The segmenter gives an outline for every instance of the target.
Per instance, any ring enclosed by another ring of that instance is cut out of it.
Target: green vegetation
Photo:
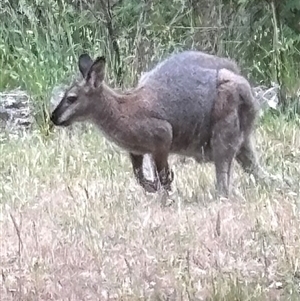
[[[259,0],[160,0],[110,0],[106,1],[56,0],[1,0],[0,5],[0,91],[20,86],[31,94],[36,111],[39,129],[15,138],[0,132],[0,262],[1,270],[0,300],[172,300],[247,301],[300,300],[300,219],[299,215],[300,203],[300,138],[298,110],[300,82],[300,0],[263,1]],[[164,196],[146,195],[134,180],[128,158],[93,128],[87,126],[84,131],[76,125],[70,130],[55,128],[49,132],[47,115],[42,114],[48,107],[50,93],[54,86],[65,81],[76,71],[77,56],[85,50],[94,55],[105,54],[108,62],[108,82],[115,86],[127,87],[135,83],[140,74],[172,51],[192,48],[231,57],[238,61],[244,73],[253,83],[269,85],[274,81],[281,85],[281,112],[265,115],[258,123],[257,144],[263,161],[270,172],[290,179],[290,185],[258,184],[235,164],[233,175],[234,194],[230,200],[217,201],[212,197],[214,190],[214,170],[212,164],[200,165],[189,159],[184,163],[177,156],[172,156],[170,161],[175,173],[173,204],[162,206]]]
[[[22,86],[32,94],[36,102],[45,101],[51,88],[66,77],[76,64],[76,57],[83,51],[88,51],[95,55],[104,54],[108,57],[110,74],[113,84],[128,85],[135,81],[142,71],[168,53],[180,49],[199,49],[213,53],[228,56],[237,60],[246,74],[252,81],[269,85],[271,81],[278,82],[282,87],[283,102],[288,108],[294,100],[299,89],[300,63],[300,2],[296,0],[275,1],[245,0],[216,0],[212,1],[184,0],[167,1],[111,0],[107,1],[57,0],[42,1],[38,0],[3,0],[0,4],[1,25],[0,30],[0,65],[1,69],[0,88]]]

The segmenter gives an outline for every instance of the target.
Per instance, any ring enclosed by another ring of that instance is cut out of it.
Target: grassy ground
[[[217,201],[212,197],[214,190],[214,170],[212,165],[199,165],[189,159],[184,165],[175,156],[171,158],[175,176],[173,197],[175,201],[171,206],[161,206],[161,196],[146,195],[134,180],[127,156],[105,140],[93,128],[84,133],[75,128],[71,135],[65,129],[57,129],[50,138],[41,138],[38,133],[24,135],[21,139],[3,140],[0,145],[0,202],[1,244],[0,251],[1,279],[0,300],[218,300],[300,300],[300,225],[299,206],[300,136],[299,126],[280,119],[270,119],[258,128],[257,136],[258,146],[269,171],[290,176],[292,180],[291,187],[276,184],[268,187],[259,184],[243,172],[238,165],[234,165],[233,184],[242,196],[234,196],[228,201]]]

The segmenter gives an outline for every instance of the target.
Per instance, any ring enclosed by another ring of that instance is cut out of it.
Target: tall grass
[[[175,174],[173,204],[169,207],[161,206],[161,196],[145,195],[134,179],[128,158],[88,126],[84,132],[74,127],[72,138],[66,130],[56,129],[49,133],[47,115],[50,93],[54,86],[66,81],[76,72],[76,59],[81,52],[87,51],[93,55],[105,54],[108,59],[108,83],[125,87],[134,83],[141,72],[151,67],[169,52],[194,48],[235,58],[254,82],[269,84],[274,78],[274,62],[283,55],[282,79],[288,94],[296,98],[299,88],[299,50],[293,34],[285,27],[281,27],[280,36],[276,36],[276,56],[273,55],[274,28],[271,11],[262,2],[262,15],[254,24],[250,24],[251,9],[245,0],[234,10],[219,1],[205,1],[207,6],[201,6],[203,1],[151,1],[124,0],[112,7],[107,6],[108,1],[95,1],[93,6],[88,5],[93,1],[21,0],[17,1],[1,0],[0,5],[0,90],[21,87],[31,95],[39,127],[49,134],[47,138],[38,131],[23,135],[16,139],[6,137],[0,144],[0,300],[212,300],[224,301],[241,300],[299,300],[300,275],[299,218],[299,166],[300,158],[299,121],[294,114],[265,114],[259,125],[257,139],[261,156],[269,171],[291,178],[290,187],[272,184],[263,186],[244,173],[235,164],[233,182],[237,194],[226,202],[218,202],[212,198],[214,175],[213,166],[196,164],[192,159],[183,164],[175,157],[170,158]]]
[[[0,89],[7,89],[20,86],[30,93],[39,112],[49,98],[49,93],[56,84],[68,78],[76,66],[76,59],[81,52],[86,51],[94,55],[105,54],[108,58],[108,70],[110,83],[128,86],[135,82],[141,72],[151,67],[169,52],[194,48],[232,57],[238,61],[252,81],[268,83],[277,79],[273,75],[279,55],[282,66],[281,79],[289,97],[296,97],[299,89],[299,62],[300,55],[298,38],[286,27],[281,27],[272,21],[274,17],[271,10],[267,4],[256,4],[261,12],[257,20],[252,18],[254,7],[247,6],[247,2],[233,9],[231,6],[210,4],[204,9],[197,4],[184,1],[175,1],[171,8],[165,1],[143,2],[125,0],[110,7],[104,0],[91,4],[80,1],[54,1],[22,0],[13,2],[7,0],[1,1],[0,8],[1,23],[0,28]],[[275,35],[279,29],[280,36]]]

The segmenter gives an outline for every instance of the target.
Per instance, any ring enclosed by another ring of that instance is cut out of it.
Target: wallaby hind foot
[[[277,184],[279,185],[286,184],[291,187],[292,180],[287,177],[283,177],[279,175],[270,173],[263,167],[261,165],[258,160],[253,141],[252,137],[248,135],[248,137],[243,143],[237,154],[236,158],[238,162],[242,167],[247,174],[252,174],[255,180],[260,183],[268,186]]]

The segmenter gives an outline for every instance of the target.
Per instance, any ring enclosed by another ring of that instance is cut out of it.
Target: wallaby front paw
[[[159,174],[159,176],[160,182],[164,189],[168,191],[171,191],[171,185],[174,179],[174,172],[170,169],[163,169]]]
[[[152,181],[144,179],[145,180],[140,181],[140,185],[144,188],[145,191],[151,193],[155,193],[160,190],[161,185],[160,184],[158,180]]]

